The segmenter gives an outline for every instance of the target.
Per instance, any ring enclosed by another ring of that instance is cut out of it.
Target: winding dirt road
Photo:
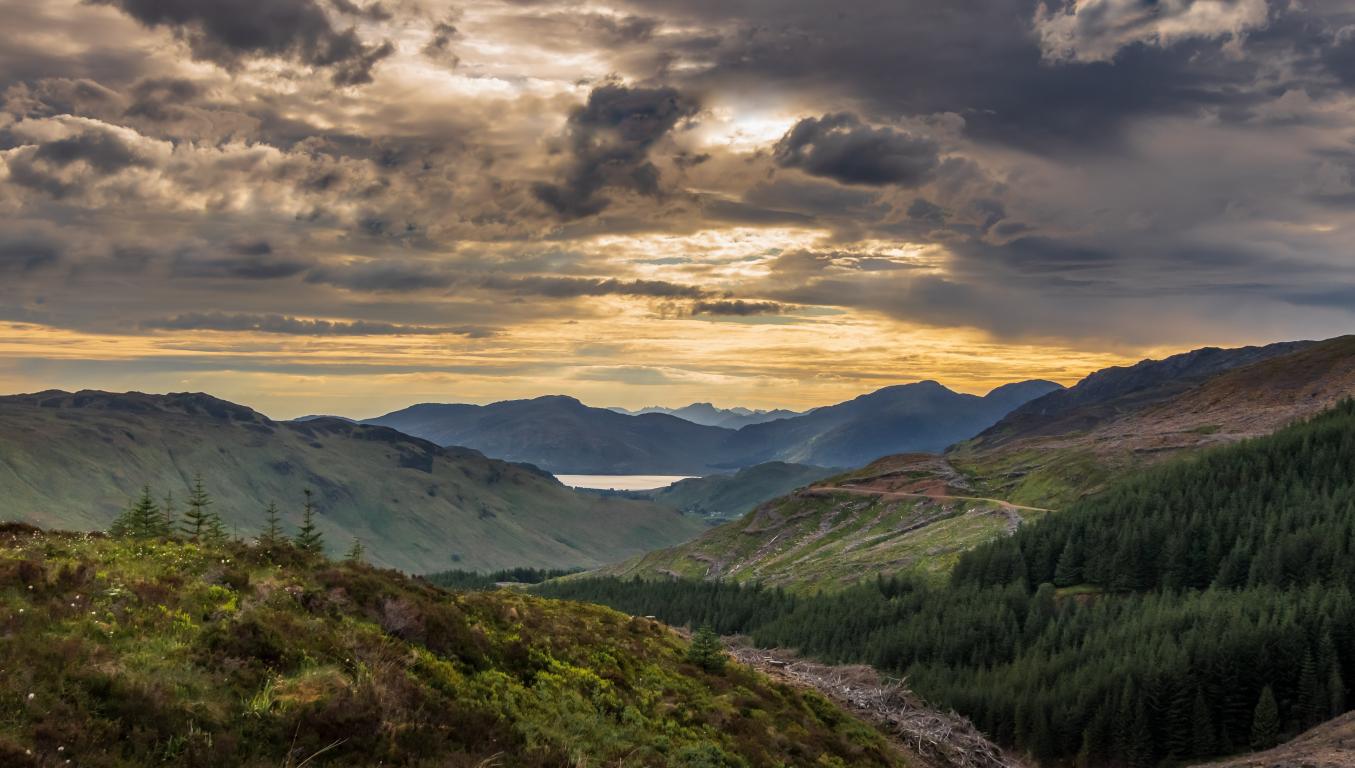
[[[805,490],[811,493],[846,493],[873,496],[884,498],[917,499],[929,499],[943,501],[953,500],[960,501],[976,501],[996,504],[1009,511],[1021,510],[1039,512],[1049,512],[1049,509],[1018,505],[1001,499],[934,494],[885,491],[849,485],[841,486],[813,486]]]

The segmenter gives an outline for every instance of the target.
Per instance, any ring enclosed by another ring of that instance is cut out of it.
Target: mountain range
[[[1095,372],[1071,388],[1054,390],[1016,407],[993,426],[940,454],[895,454],[761,504],[742,518],[714,528],[696,539],[603,568],[601,574],[650,578],[679,577],[760,582],[798,588],[843,587],[867,575],[907,572],[939,577],[947,573],[961,552],[985,541],[1007,536],[1028,521],[1071,504],[1140,469],[1183,454],[1266,435],[1355,396],[1355,335],[1318,342],[1291,342],[1233,349],[1208,348]]]
[[[1057,507],[1099,489],[1126,472],[1186,452],[1264,435],[1355,395],[1355,335],[1320,341],[1304,341],[1231,349],[1206,348],[1132,366],[1097,371],[1066,391],[1052,393],[1023,405],[980,434],[949,449],[947,457],[955,467],[972,477],[987,493],[1021,503]]]
[[[858,466],[883,455],[906,451],[938,451],[980,432],[1022,403],[1061,388],[1051,381],[1029,381],[1006,385],[983,396],[957,393],[933,381],[888,387],[849,401],[797,415],[733,429],[703,425],[664,413],[629,415],[589,406],[563,395],[482,405],[421,404],[363,422],[385,426],[441,444],[464,446],[504,460],[530,463],[557,474],[704,474],[776,461],[822,466]]]
[[[701,529],[701,523],[666,506],[576,493],[538,469],[490,459],[471,449],[444,447],[382,427],[324,418],[301,422],[275,422],[248,408],[201,394],[154,395],[53,391],[0,398],[0,487],[5,499],[4,518],[57,529],[102,530],[148,484],[157,495],[172,491],[182,500],[193,478],[200,474],[229,530],[245,537],[262,529],[267,503],[277,502],[289,531],[299,522],[303,489],[312,489],[316,496],[319,526],[332,552],[342,552],[355,537],[363,542],[373,563],[418,572],[458,568],[486,570],[516,566],[585,567],[685,540]]]
[[[610,409],[629,415],[641,415],[649,413],[661,413],[674,416],[702,425],[738,429],[748,425],[761,423],[802,415],[798,412],[783,409],[763,410],[739,407],[721,409],[708,402],[701,402],[678,408],[668,408],[660,406],[652,406],[636,410],[615,407]]]

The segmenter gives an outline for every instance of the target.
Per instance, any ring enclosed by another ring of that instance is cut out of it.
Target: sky
[[[1229,346],[1345,334],[1355,317],[1355,10],[1346,0],[948,0],[611,0],[607,2],[378,0],[0,0],[0,392],[75,389],[209,392],[283,418],[318,412],[368,416],[420,401],[484,402],[562,392],[601,406],[687,403],[802,408],[839,401],[890,384],[933,378],[966,393],[1029,377],[1071,383],[1094,369],[1207,345]]]

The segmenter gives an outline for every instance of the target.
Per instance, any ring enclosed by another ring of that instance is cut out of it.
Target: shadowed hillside
[[[103,529],[144,485],[183,497],[194,474],[200,473],[230,531],[244,537],[260,530],[268,502],[277,502],[290,529],[299,522],[303,489],[314,489],[319,509],[318,523],[332,551],[343,551],[354,537],[362,539],[374,562],[413,571],[472,568],[592,566],[686,539],[700,530],[700,523],[666,508],[638,501],[593,498],[570,490],[539,470],[488,459],[473,450],[445,448],[384,428],[325,418],[297,423],[277,423],[247,408],[200,394],[166,395],[51,392],[0,399],[0,489],[5,495],[4,519],[82,530]]]
[[[835,473],[834,469],[780,462],[770,462],[742,469],[735,473],[685,479],[659,490],[642,494],[657,502],[674,507],[688,514],[697,514],[712,518],[733,518],[738,517],[765,501],[785,494]]]
[[[608,409],[589,407],[570,397],[549,396],[529,400],[509,401],[483,406],[455,404],[421,404],[364,422],[382,425],[447,446],[466,446],[497,458],[534,464],[557,474],[704,474],[710,470],[730,430],[696,424],[668,414],[625,415]]]
[[[1355,337],[1347,336],[1320,342],[1295,342],[1230,350],[1208,348],[1126,368],[1111,368],[1091,375],[1072,388],[1031,401],[977,437],[952,449],[947,455],[954,465],[974,477],[989,494],[1037,506],[1063,506],[1079,496],[1104,487],[1109,480],[1133,468],[1156,462],[1174,454],[1266,434],[1322,410],[1355,393]]]
[[[559,396],[495,403],[487,406],[422,404],[365,422],[387,426],[445,445],[464,445],[505,460],[528,462],[560,474],[702,474],[776,461],[823,466],[857,466],[888,454],[909,451],[940,451],[953,443],[975,435],[1024,402],[1061,387],[1049,381],[1028,381],[999,387],[985,397],[956,393],[933,381],[885,388],[841,404],[818,408],[804,414],[751,425],[735,430],[695,424],[663,413],[629,415],[606,409],[589,407],[572,398]]]

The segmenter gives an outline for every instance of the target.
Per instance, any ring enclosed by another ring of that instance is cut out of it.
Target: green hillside
[[[758,645],[789,647],[834,662],[857,661],[903,677],[929,701],[957,709],[996,741],[1028,752],[1041,764],[1153,766],[1265,748],[1349,709],[1355,672],[1355,426],[1355,402],[1350,402],[1272,435],[1206,452],[1127,477],[1108,490],[961,556],[947,585],[911,577],[883,578],[829,594],[786,595],[733,584],[583,578],[547,583],[540,592],[575,599],[595,599],[627,610],[648,611],[671,622],[699,622],[750,635]]]
[[[836,470],[821,467],[781,462],[769,462],[739,470],[736,474],[720,474],[682,480],[647,495],[654,501],[674,507],[687,514],[694,514],[712,518],[736,518],[750,511],[762,502],[775,498],[834,474]]]
[[[334,564],[285,545],[271,550],[237,544],[211,549],[180,541],[133,541],[77,534],[47,534],[11,525],[0,528],[0,635],[5,639],[0,680],[0,764],[14,768],[73,765],[89,768],[367,766],[635,766],[778,768],[782,766],[903,766],[913,764],[876,733],[822,698],[733,664],[713,673],[687,661],[687,643],[661,624],[596,607],[540,599],[510,592],[456,594],[366,565]]]
[[[1291,342],[1234,349],[1207,348],[1131,366],[1097,371],[1070,389],[1054,392],[1018,407],[990,429],[946,451],[948,460],[988,495],[1036,506],[1063,508],[1087,494],[1102,490],[1117,478],[1176,456],[1263,435],[1320,412],[1355,394],[1355,335],[1314,342]]]
[[[484,570],[523,566],[555,568],[590,567],[689,539],[704,528],[700,521],[650,503],[577,494],[541,471],[490,459],[467,449],[448,449],[383,428],[326,418],[298,423],[277,423],[247,408],[204,396],[50,392],[37,395],[0,398],[0,520],[22,521],[50,528],[101,530],[148,484],[158,496],[171,491],[181,502],[194,475],[200,473],[230,531],[245,537],[262,529],[267,503],[276,501],[290,530],[299,523],[304,488],[316,492],[319,527],[332,552],[342,552],[355,537],[363,542],[374,563],[416,572],[456,568]]]
[[[762,583],[795,589],[840,588],[881,575],[912,573],[936,580],[944,577],[961,553],[987,541],[1008,535],[1025,521],[1043,515],[1043,510],[1015,506],[1000,500],[976,497],[965,486],[935,483],[945,464],[936,456],[914,455],[879,461],[863,469],[845,473],[761,505],[743,517],[710,530],[694,540],[599,569],[591,575],[654,578],[690,578]],[[961,484],[964,478],[952,473],[950,481]]]

